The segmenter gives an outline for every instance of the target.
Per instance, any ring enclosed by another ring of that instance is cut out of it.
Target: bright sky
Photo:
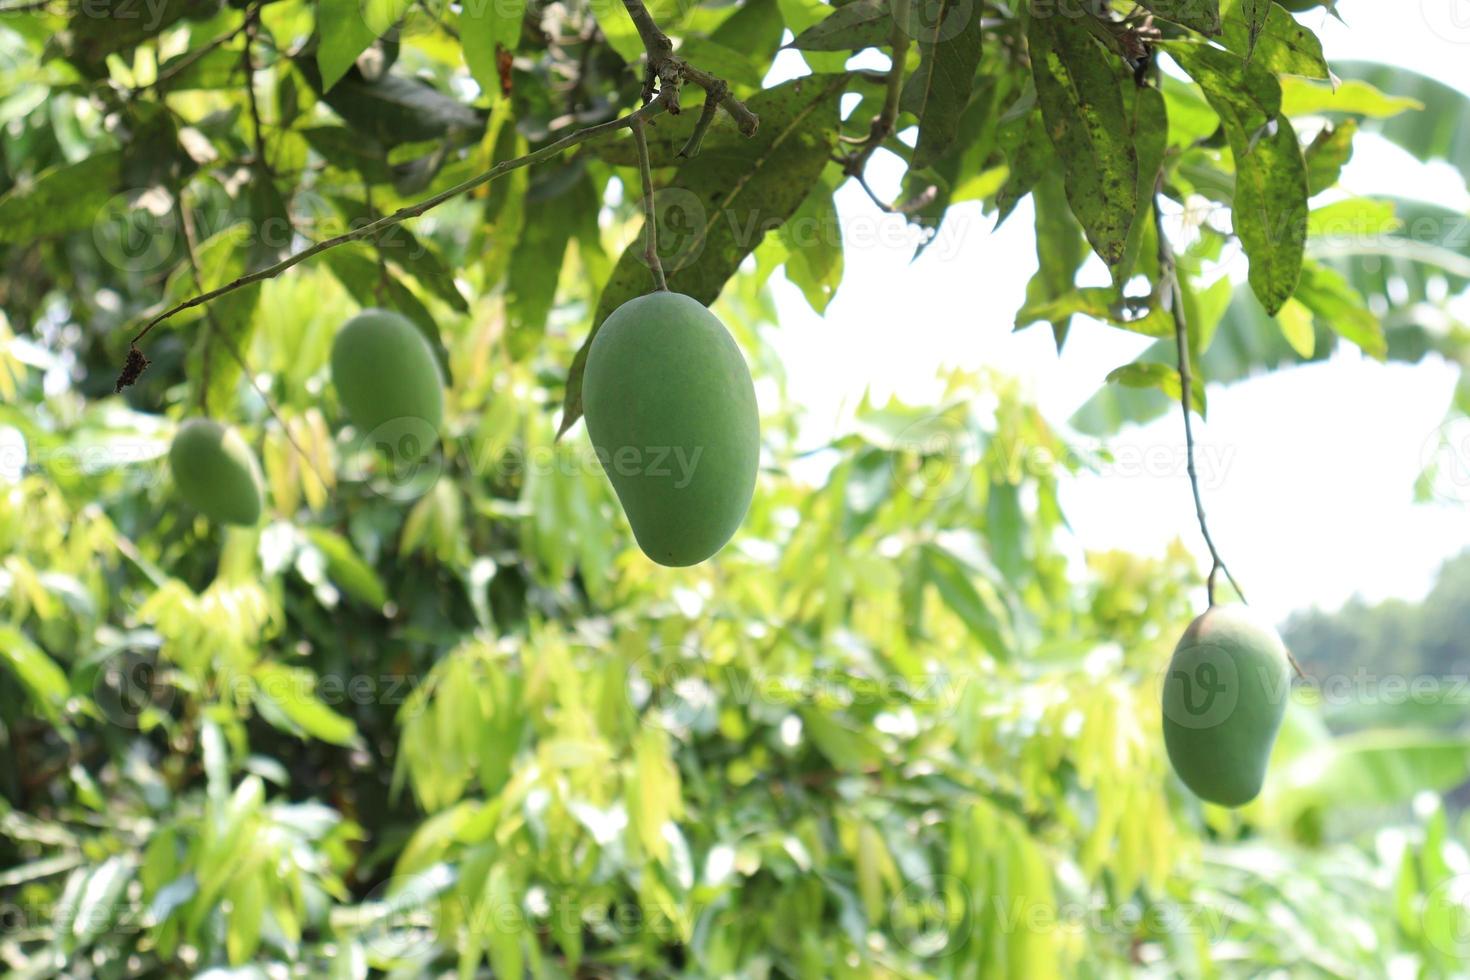
[[[1377,364],[1350,350],[1322,365],[1293,369],[1227,387],[1211,387],[1209,421],[1196,427],[1206,505],[1215,539],[1253,605],[1275,618],[1310,605],[1334,608],[1352,595],[1417,598],[1427,591],[1439,562],[1470,545],[1465,506],[1414,504],[1412,489],[1450,401],[1457,372],[1435,360],[1416,366]],[[974,204],[952,210],[941,238],[914,264],[902,219],[882,215],[851,182],[837,196],[844,229],[846,275],[823,319],[784,280],[775,284],[781,327],[769,335],[782,351],[793,395],[808,406],[813,441],[839,429],[866,389],[916,400],[934,397],[942,368],[990,366],[1020,378],[1052,423],[1060,425],[1098,389],[1108,371],[1134,358],[1149,341],[1092,321],[1077,321],[1060,359],[1045,326],[1014,334],[1010,324],[1036,265],[1029,200],[997,232]],[[1329,59],[1365,59],[1398,63],[1470,91],[1470,0],[1339,0],[1347,27],[1319,12],[1305,18],[1322,38]],[[1156,553],[1180,536],[1208,567],[1182,465],[1068,480],[1062,500],[1080,548]],[[1470,212],[1464,180],[1449,166],[1425,167],[1387,143],[1363,140],[1343,179],[1351,192],[1414,195]],[[1183,450],[1182,425],[1177,412],[1151,425],[1130,428],[1109,442],[1115,450]],[[893,156],[879,153],[868,173],[879,195],[896,196],[901,168]],[[794,52],[784,52],[772,73],[776,78],[805,73]]]

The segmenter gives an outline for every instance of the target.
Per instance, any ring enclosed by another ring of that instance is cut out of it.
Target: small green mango
[[[661,290],[626,302],[607,318],[590,346],[583,381],[584,416],[593,446],[629,520],[639,546],[650,559],[665,566],[689,566],[707,559],[728,541],[743,520],[752,498],[760,452],[758,412],[750,373],[736,343],[720,321],[703,304],[686,295]]]
[[[1178,776],[1199,798],[1224,806],[1236,808],[1252,801],[1261,791],[1269,757],[1284,715],[1290,691],[1290,666],[1286,649],[1277,632],[1242,606],[1213,607],[1192,622],[1176,647],[1163,684],[1163,732],[1168,755]]]
[[[169,459],[172,476],[181,496],[201,513],[215,521],[228,524],[253,525],[258,521],[262,510],[263,482],[258,464],[250,449],[238,433],[212,420],[197,418],[188,421],[178,430],[170,446]]]
[[[362,435],[387,444],[394,454],[409,461],[424,456],[438,443],[444,408],[443,379],[429,343],[413,324],[397,313],[370,309],[349,320],[335,336],[330,359],[332,379],[339,398],[351,420]]]

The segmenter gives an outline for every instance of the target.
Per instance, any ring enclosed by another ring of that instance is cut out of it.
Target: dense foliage
[[[767,338],[777,269],[820,311],[841,285],[843,243],[832,191],[882,151],[907,165],[894,217],[936,233],[956,206],[1037,224],[1037,272],[1016,325],[1134,330],[1160,340],[1139,362],[1119,367],[1072,425],[1096,434],[1177,406],[1179,331],[1203,383],[1323,357],[1344,340],[1379,358],[1466,360],[1465,331],[1444,309],[1470,283],[1463,217],[1422,201],[1351,198],[1333,188],[1361,130],[1470,173],[1470,100],[1428,79],[1377,65],[1332,64],[1302,20],[1262,0],[1057,3],[770,0],[649,6],[682,62],[720,78],[761,123],[752,135],[722,109],[693,156],[679,155],[702,124],[697,85],[649,131],[661,253],[671,287],[715,306],[750,361],[762,408],[763,470],[743,529],[717,558],[691,569],[659,569],[639,555],[578,419],[584,343],[611,310],[651,287],[637,231],[642,192],[629,133],[604,134],[167,320],[139,343],[152,363],[121,396],[113,388],[138,328],[170,306],[638,107],[646,43],[620,3],[100,0],[14,7],[0,19],[0,739],[0,960],[18,976],[421,976],[1047,977],[1061,975],[1451,975],[1464,970],[1469,829],[1435,797],[1470,775],[1470,741],[1453,732],[1370,726],[1334,738],[1311,680],[1293,697],[1262,799],[1239,812],[1203,807],[1169,772],[1161,744],[1157,677],[1200,594],[1188,555],[1079,554],[1056,498],[1067,469],[1097,465],[997,376],[953,376],[941,405],[866,404],[830,445],[800,444],[800,418]],[[362,445],[326,379],[334,332],[366,306],[393,308],[425,332],[450,382],[437,451],[396,466]],[[180,502],[163,461],[177,425],[198,414],[230,421],[260,454],[268,497],[260,526],[222,529]],[[890,70],[848,68],[869,47],[900,55]]]

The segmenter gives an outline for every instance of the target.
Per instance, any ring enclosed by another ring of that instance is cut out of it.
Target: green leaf
[[[318,0],[317,8],[319,43],[316,58],[324,89],[329,90],[351,69],[357,58],[371,43],[391,28],[412,5],[411,0]]]
[[[302,75],[327,104],[358,134],[389,148],[402,144],[450,139],[462,146],[479,140],[486,126],[482,114],[440,91],[426,81],[389,72],[369,83],[356,75],[347,75],[327,90],[314,62],[303,59],[295,62]]]
[[[938,159],[954,141],[962,114],[970,98],[981,53],[981,33],[980,22],[983,6],[970,0],[940,0],[936,8],[925,10],[923,18],[915,18],[911,34],[916,39],[921,63],[903,87],[900,106],[916,116],[919,122],[919,131],[911,166],[922,169]]]
[[[69,686],[66,675],[56,663],[17,629],[11,626],[0,626],[0,662],[4,662],[29,694],[32,700],[45,716],[53,722],[60,721],[60,714],[69,694]]]
[[[1073,292],[1076,275],[1087,255],[1086,241],[1066,201],[1066,195],[1059,175],[1051,174],[1036,184],[1032,194],[1035,213],[1035,230],[1038,270],[1028,284],[1025,305],[1016,318],[1017,328],[1039,320],[1051,323],[1058,351],[1062,348],[1074,313],[1087,311],[1066,308],[1048,309],[1055,301]]]
[[[842,178],[840,171],[826,177],[815,186],[792,216],[780,228],[778,233],[787,250],[786,277],[800,289],[815,312],[823,313],[841,283],[844,265],[842,233],[833,195]]]
[[[1396,214],[1393,202],[1363,197],[1352,197],[1316,208],[1309,215],[1308,234],[1313,238],[1368,239],[1387,235],[1399,229],[1402,223]]]
[[[1286,340],[1302,358],[1311,359],[1315,349],[1315,335],[1312,312],[1300,300],[1293,298],[1286,302],[1276,317],[1278,323]]]
[[[1201,86],[1223,123],[1237,167],[1232,213],[1235,229],[1249,260],[1249,282],[1269,314],[1274,315],[1291,295],[1300,275],[1306,236],[1309,192],[1304,157],[1288,118],[1280,115],[1280,88],[1275,76],[1261,66],[1259,58],[1248,66],[1240,57],[1213,47],[1177,43],[1168,45],[1171,53]]]
[[[1296,291],[1296,297],[1315,314],[1330,329],[1356,345],[1371,356],[1381,360],[1387,356],[1387,346],[1382,323],[1367,307],[1362,297],[1337,270],[1308,260],[1303,266],[1300,284]]]
[[[99,213],[117,188],[120,179],[122,155],[116,151],[104,151],[75,163],[54,167],[43,172],[32,182],[18,183],[0,198],[0,243],[29,243],[38,238],[86,228],[98,220]]]
[[[1138,0],[1142,5],[1163,18],[1209,35],[1218,35],[1221,30],[1220,0]]]
[[[1173,403],[1178,404],[1182,395],[1182,384],[1180,375],[1176,367],[1156,362],[1135,362],[1115,369],[1107,377],[1106,381],[1134,388],[1153,388],[1162,391]],[[1191,386],[1191,407],[1203,417],[1206,410],[1206,399],[1203,382],[1194,377]]]
[[[895,28],[888,0],[855,0],[845,5],[837,7],[824,19],[799,33],[789,46],[801,50],[824,51],[854,51],[887,44]]]
[[[257,703],[263,698],[293,725],[308,736],[336,745],[350,745],[357,741],[357,730],[353,721],[335,712],[315,695],[316,677],[309,670],[286,667],[263,660],[255,666],[252,671],[256,684]]]
[[[1415,101],[1423,106],[1423,111],[1406,113],[1382,120],[1364,121],[1364,129],[1380,133],[1422,161],[1445,160],[1465,175],[1470,175],[1470,94],[1408,69],[1368,62],[1345,62],[1337,65],[1338,72],[1345,78],[1363,81],[1390,95]]]
[[[708,148],[680,168],[670,186],[658,192],[657,205],[664,213],[658,240],[669,287],[707,304],[714,302],[724,285],[769,230],[779,227],[800,205],[820,177],[830,157],[838,125],[837,102],[849,79],[845,74],[799,78],[759,93],[746,103],[762,120],[755,135],[717,153]],[[564,433],[581,415],[581,384],[588,348],[603,320],[626,301],[651,290],[651,276],[642,259],[643,242],[635,241],[624,251],[605,286],[593,318],[594,327],[576,355],[568,375],[560,433]]]
[[[325,528],[311,527],[306,530],[307,537],[326,559],[328,576],[348,594],[377,610],[381,610],[388,600],[387,592],[373,567],[360,557],[346,538]]]
[[[244,356],[253,335],[254,317],[260,296],[260,285],[253,284],[223,295],[195,314],[197,327],[191,358],[193,384],[206,386],[205,403],[213,413],[227,414],[234,410],[242,371],[239,362],[225,351],[227,345]],[[232,281],[244,272],[249,250],[241,247],[242,226],[234,226],[216,233],[195,249],[200,272],[197,280],[188,264],[177,267],[167,286],[168,296],[175,302]]]
[[[312,149],[329,163],[345,170],[355,171],[371,184],[387,184],[393,181],[393,173],[387,161],[386,151],[380,144],[342,126],[316,126],[298,130]]]
[[[493,100],[501,98],[502,86],[499,65],[499,51],[514,54],[519,44],[527,0],[464,0],[458,18],[458,27],[465,63],[480,88]]]
[[[921,551],[926,580],[933,585],[944,602],[959,618],[969,631],[996,660],[1007,661],[1011,658],[1009,647],[1003,639],[1002,624],[970,578],[973,573],[967,565],[947,550],[937,545],[927,543],[921,546]]]
[[[386,228],[372,240],[381,258],[397,265],[409,273],[425,288],[458,312],[469,313],[469,307],[455,280],[455,274],[432,244],[414,235],[403,222]],[[332,202],[351,227],[358,227],[371,221],[376,215],[368,210],[364,202],[338,195],[332,197]]]
[[[253,957],[259,945],[262,922],[264,918],[266,898],[265,884],[260,873],[252,869],[242,875],[235,877],[229,888],[231,911],[227,919],[226,942],[227,953],[231,964],[237,966],[246,962]]]
[[[1328,113],[1339,113],[1383,119],[1391,118],[1408,111],[1424,109],[1424,104],[1416,99],[1386,95],[1368,82],[1352,79],[1340,82],[1336,87],[1293,76],[1281,78],[1282,92],[1282,111],[1291,116],[1320,115]]]
[[[527,193],[526,205],[535,218],[526,223],[519,242],[511,256],[506,281],[506,300],[510,348],[513,356],[522,356],[538,346],[544,334],[547,317],[553,305],[567,247],[572,238],[589,224],[595,229],[600,200],[581,163],[543,169],[533,180]]]
[[[1029,35],[1032,67],[1043,118],[1061,164],[1069,202],[1096,253],[1116,272],[1125,255],[1128,235],[1138,210],[1138,162],[1113,60],[1075,18],[1032,17]]]

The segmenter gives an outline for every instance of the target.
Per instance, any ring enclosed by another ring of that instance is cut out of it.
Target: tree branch
[[[273,278],[300,263],[323,252],[347,243],[375,236],[385,228],[419,216],[438,206],[515,170],[541,162],[583,142],[615,132],[657,115],[666,110],[667,97],[662,93],[653,101],[627,115],[571,133],[529,154],[501,162],[478,175],[428,198],[332,238],[321,241],[288,256],[275,264],[240,277],[230,282],[181,302],[152,317],[132,339],[127,363],[117,382],[118,392],[133,383],[148,363],[136,346],[155,326],[180,312],[206,304],[219,297],[254,283]]]
[[[844,159],[844,173],[858,180],[880,208],[891,213],[895,209],[881,203],[864,182],[864,172],[869,159],[893,132],[897,122],[905,68],[911,39],[906,30],[911,0],[893,0],[892,13],[895,25],[890,37],[891,63],[885,79],[885,99],[879,114],[871,121],[868,135],[861,140],[857,148]]]
[[[633,22],[644,45],[647,57],[643,95],[645,102],[652,100],[656,81],[660,92],[673,88],[675,93],[668,107],[672,115],[679,112],[677,90],[681,81],[691,82],[706,92],[708,101],[718,104],[734,119],[740,132],[747,137],[753,135],[758,128],[759,118],[731,93],[729,86],[721,79],[692,65],[674,54],[672,41],[659,27],[642,0],[623,0],[623,4]],[[681,155],[691,155],[698,150],[698,143],[691,137],[692,152],[688,143]]]

